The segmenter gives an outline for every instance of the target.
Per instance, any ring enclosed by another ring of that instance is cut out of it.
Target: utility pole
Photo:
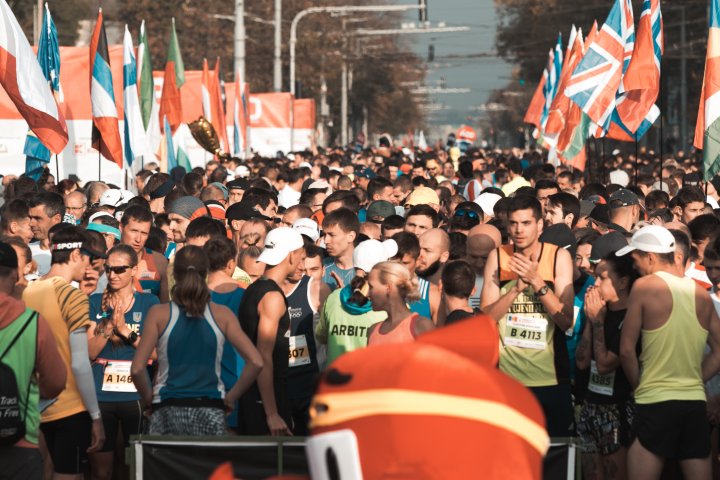
[[[234,33],[234,77],[240,81],[244,82],[246,81],[245,72],[245,44],[246,38],[244,20],[244,0],[235,0]]]
[[[687,60],[686,27],[686,11],[685,6],[679,6],[681,13],[681,43],[680,48],[681,52],[680,73],[681,77],[680,96],[680,144],[683,151],[686,151],[688,145],[687,141],[688,137],[687,108]]]
[[[343,147],[347,145],[348,141],[348,123],[347,119],[348,107],[348,76],[347,53],[346,54],[347,46],[347,36],[345,35],[346,27],[346,18],[343,16],[342,23],[343,40],[342,61],[342,66],[341,81],[342,85],[341,90],[341,144]]]
[[[282,0],[275,0],[275,32],[274,59],[274,69],[273,84],[275,92],[282,92],[282,76],[281,43],[282,37],[281,32],[282,24],[281,26],[282,18]],[[294,86],[291,84],[291,90],[294,94]]]

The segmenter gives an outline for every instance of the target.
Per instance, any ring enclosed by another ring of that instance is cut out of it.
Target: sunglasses
[[[108,274],[113,273],[119,275],[126,273],[126,272],[133,267],[129,266],[112,266],[106,265],[105,264],[104,269],[107,275]]]
[[[457,217],[455,218],[465,217],[473,219],[479,219],[479,216],[477,212],[470,210],[460,209],[456,211],[455,210],[454,217]]]

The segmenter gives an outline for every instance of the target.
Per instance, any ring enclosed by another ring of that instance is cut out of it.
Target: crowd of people
[[[694,159],[612,154],[590,174],[546,162],[538,152],[467,150],[402,151],[386,143],[366,150],[332,149],[267,158],[212,160],[188,173],[179,166],[167,174],[149,162],[136,175],[132,191],[98,181],[81,184],[75,176],[58,182],[46,171],[40,179],[4,176],[0,218],[0,381],[0,433],[1,478],[77,478],[110,479],[131,435],[309,435],[309,409],[317,379],[335,359],[351,351],[381,344],[411,342],[426,332],[484,313],[496,321],[500,352],[498,368],[532,391],[545,413],[548,436],[580,438],[584,478],[659,478],[667,460],[678,461],[686,479],[710,478],[720,416],[720,297],[720,176],[704,183]]]

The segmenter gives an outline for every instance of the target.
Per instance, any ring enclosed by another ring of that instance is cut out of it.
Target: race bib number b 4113
[[[543,350],[547,347],[547,329],[548,321],[543,318],[523,317],[515,315],[508,315],[504,333],[504,345],[511,346],[530,349]]]

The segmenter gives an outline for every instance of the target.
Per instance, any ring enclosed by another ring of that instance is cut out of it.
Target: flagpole
[[[601,175],[602,175],[600,183],[605,184],[606,174],[605,168],[606,170],[605,155],[605,147],[606,137],[602,137],[601,142]]]
[[[638,169],[639,165],[638,146],[638,141],[637,132],[635,132],[635,158],[636,156],[635,163],[635,186],[637,186],[638,180]]]
[[[56,184],[60,182],[61,178],[60,179],[59,161],[58,154],[55,155],[56,163]]]
[[[102,182],[101,175],[101,154],[99,150],[98,151],[98,181]]]
[[[660,140],[659,138],[660,143],[659,147],[660,153],[660,169],[659,173],[660,181],[660,189],[662,192],[663,184],[663,177],[662,177],[664,149],[663,132],[663,127],[664,123],[663,119],[664,105],[664,95],[663,86],[661,80],[660,85]]]

